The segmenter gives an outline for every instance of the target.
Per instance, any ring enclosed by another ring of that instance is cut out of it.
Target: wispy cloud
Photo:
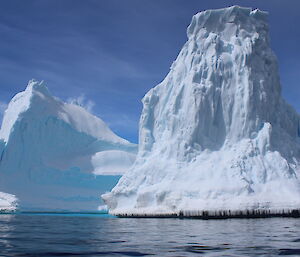
[[[3,116],[5,111],[7,108],[7,103],[6,103],[2,101],[0,101],[0,125],[2,122]]]
[[[95,105],[94,101],[87,99],[85,95],[83,94],[77,97],[69,98],[67,100],[68,104],[69,103],[81,106],[82,107],[88,111],[88,112],[93,113],[93,109]]]
[[[106,111],[98,113],[97,112],[97,116],[101,118],[109,127],[111,130],[119,136],[124,138],[136,144],[138,140],[137,136],[138,132],[138,124],[139,118],[135,115],[129,115],[125,112],[121,112],[123,111],[121,110],[117,112]]]
[[[121,131],[124,130],[132,131],[133,130],[137,130],[138,128],[138,124],[137,120],[129,115],[120,113],[118,116],[118,118],[108,120],[108,122],[107,122],[110,127],[115,128]],[[109,115],[112,116],[114,115]]]

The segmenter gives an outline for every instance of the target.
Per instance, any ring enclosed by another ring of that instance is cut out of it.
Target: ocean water
[[[300,256],[300,219],[292,218],[246,219],[211,220],[173,219],[135,219],[115,218],[108,215],[69,215],[29,214],[7,215],[1,214],[0,219],[0,256],[137,256],[145,256],[149,255],[160,256],[273,256],[281,255]]]

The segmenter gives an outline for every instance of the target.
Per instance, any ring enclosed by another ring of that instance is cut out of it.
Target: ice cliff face
[[[300,166],[300,129],[299,125],[300,117],[282,98],[276,58],[269,45],[267,13],[256,10],[234,6],[229,8],[201,12],[195,15],[187,30],[188,40],[183,47],[165,79],[158,85],[147,93],[143,99],[144,106],[140,121],[140,137],[138,157],[133,167],[122,178],[112,192],[102,196],[113,214],[140,214],[177,213],[181,211],[267,209],[271,210],[300,208]]]
[[[16,195],[20,201],[20,209],[36,209],[85,210],[96,210],[101,203],[100,194],[111,189],[117,182],[121,175],[134,162],[136,151],[136,145],[130,143],[114,134],[101,119],[89,113],[83,108],[77,105],[65,103],[52,96],[45,85],[36,81],[31,80],[25,91],[18,93],[10,102],[4,116],[0,134],[0,150],[1,154],[0,165],[0,190]]]

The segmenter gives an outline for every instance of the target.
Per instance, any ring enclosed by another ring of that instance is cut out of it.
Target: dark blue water
[[[272,256],[282,255],[300,256],[300,219],[288,218],[250,219],[206,220],[152,219],[124,219],[112,218],[107,215],[26,215],[0,215],[0,256],[136,256],[145,256],[149,255],[164,256]]]

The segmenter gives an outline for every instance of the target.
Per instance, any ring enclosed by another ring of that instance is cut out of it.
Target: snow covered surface
[[[1,192],[0,193],[0,212],[9,212],[16,211],[17,209],[17,198],[13,195]]]
[[[183,47],[165,79],[158,85],[147,93],[143,99],[143,109],[140,120],[139,138],[139,150],[135,164],[121,179],[112,191],[102,196],[112,214],[147,214],[178,213],[182,211],[191,211],[246,210],[251,209],[272,211],[300,209],[300,137],[300,116],[282,98],[276,58],[270,47],[266,12],[234,6],[229,8],[200,12],[194,16],[187,30],[188,40]]]
[[[97,210],[98,206],[103,203],[100,198],[100,194],[110,190],[117,182],[121,174],[129,168],[135,158],[137,147],[131,143],[113,133],[102,120],[86,111],[83,107],[63,102],[51,95],[44,83],[31,80],[25,91],[18,93],[10,102],[4,116],[0,134],[0,190],[16,195],[20,201],[19,204],[21,209],[66,210]]]

